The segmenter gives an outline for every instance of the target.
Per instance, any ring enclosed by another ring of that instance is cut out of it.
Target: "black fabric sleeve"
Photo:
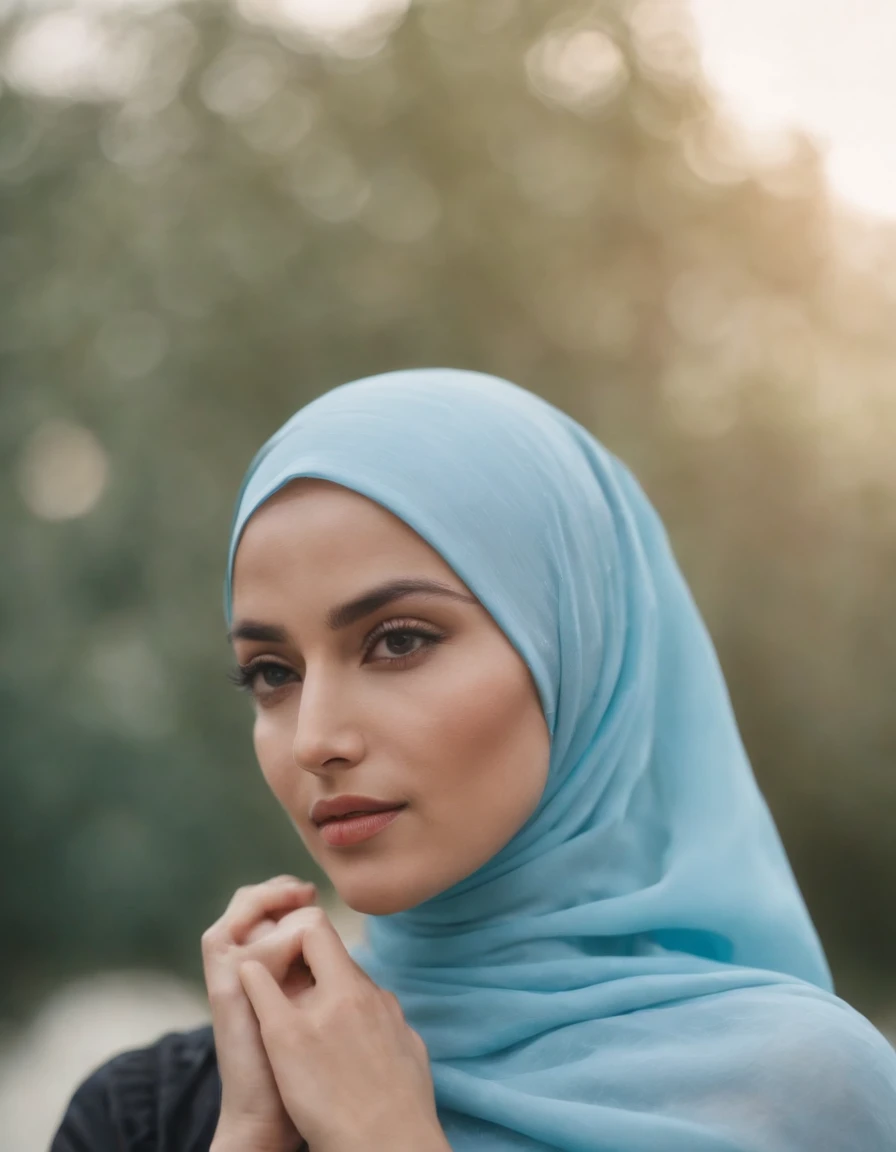
[[[106,1080],[106,1067],[99,1070],[82,1083],[73,1096],[51,1145],[50,1152],[123,1152],[124,1147],[118,1137],[110,1114]]]
[[[88,1077],[75,1092],[52,1143],[49,1152],[208,1152],[214,1133],[220,1106],[220,1087],[210,1026],[189,1032],[168,1034],[152,1045],[116,1056]]]

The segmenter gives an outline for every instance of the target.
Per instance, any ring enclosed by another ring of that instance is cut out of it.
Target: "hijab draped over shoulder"
[[[870,1023],[833,995],[825,958],[743,748],[716,654],[656,514],[632,474],[582,427],[541,399],[507,382],[470,372],[420,369],[374,377],[337,388],[302,409],[258,452],[243,484],[233,525],[228,574],[243,526],[262,502],[295,477],[320,477],[366,496],[398,516],[442,556],[493,617],[532,672],[551,735],[551,764],[537,811],[497,855],[454,887],[403,913],[366,919],[366,942],[353,955],[377,983],[396,992],[408,1021],[428,1044],[441,1123],[455,1152],[555,1149],[572,1152],[888,1152],[896,1148],[896,1054]]]

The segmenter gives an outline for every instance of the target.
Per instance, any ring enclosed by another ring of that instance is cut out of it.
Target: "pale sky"
[[[704,67],[711,82],[741,121],[760,130],[797,126],[819,138],[826,152],[829,177],[838,194],[871,214],[896,218],[896,0],[690,0],[702,45]]]
[[[896,0],[689,0],[702,48],[704,68],[714,88],[738,120],[761,131],[798,127],[811,133],[825,150],[828,173],[837,193],[869,214],[896,219]],[[16,82],[52,94],[125,88],[133,63],[105,41],[96,11],[123,0],[77,0],[75,8],[46,14],[18,39],[6,63],[6,72]],[[315,29],[325,39],[341,34],[376,13],[388,23],[400,17],[410,0],[235,0],[240,8],[287,15]]]

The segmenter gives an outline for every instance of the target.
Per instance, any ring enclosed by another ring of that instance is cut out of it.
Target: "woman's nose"
[[[293,759],[298,768],[314,773],[323,773],[339,767],[351,767],[363,758],[364,743],[357,721],[352,718],[352,712],[345,688],[321,676],[310,676],[305,673],[293,742]]]

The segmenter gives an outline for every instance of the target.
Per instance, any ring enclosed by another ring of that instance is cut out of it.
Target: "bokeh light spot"
[[[52,12],[26,23],[12,41],[4,63],[5,78],[18,89],[57,99],[103,100],[123,97],[139,82],[149,61],[149,32],[136,24],[113,32],[100,17],[84,10]]]
[[[411,0],[238,0],[238,9],[248,20],[299,31],[321,47],[347,57],[362,57],[378,50],[386,38],[405,16]]]
[[[624,88],[628,75],[628,69],[621,51],[609,35],[597,28],[575,28],[550,32],[536,43],[526,56],[526,67],[530,85],[538,96],[580,112],[592,112],[602,109]]]
[[[200,83],[200,91],[204,102],[211,111],[228,118],[243,119],[258,111],[282,87],[284,76],[283,61],[267,53],[230,51],[220,55],[205,72]]]
[[[19,465],[17,479],[20,492],[26,504],[33,514],[47,520],[65,520],[80,517],[91,511],[100,499],[108,480],[108,455],[92,431],[68,421],[54,420],[42,424],[27,441]]]

